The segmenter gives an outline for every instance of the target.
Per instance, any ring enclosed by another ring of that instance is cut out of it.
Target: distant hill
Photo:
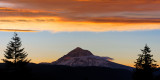
[[[74,49],[67,54],[60,58],[56,61],[51,64],[56,65],[64,65],[68,66],[77,67],[82,66],[80,67],[84,66],[83,67],[93,66],[102,67],[106,67],[120,69],[126,69],[131,70],[134,68],[120,64],[113,62],[111,61],[114,59],[107,57],[102,57],[93,55],[89,50],[85,50],[79,47],[78,47]]]

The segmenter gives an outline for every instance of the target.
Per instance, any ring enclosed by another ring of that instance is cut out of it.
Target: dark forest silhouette
[[[114,69],[107,67],[97,67],[93,66],[83,67],[75,67],[58,65],[40,64],[38,64],[30,63],[31,60],[30,59],[28,60],[27,58],[28,54],[23,50],[25,49],[20,47],[22,46],[21,40],[17,33],[14,33],[14,36],[13,36],[11,41],[8,43],[7,48],[4,52],[4,55],[5,59],[2,59],[5,65],[3,69],[2,67],[3,65],[1,62],[0,67],[0,75],[2,76],[1,79],[3,78],[6,80],[12,79],[21,80],[37,79],[38,80],[50,80],[48,79],[57,80],[160,80],[157,78],[158,79],[154,79],[153,71],[154,72],[160,70],[156,67],[158,67],[158,65],[154,63],[157,62],[153,59],[153,55],[150,54],[151,50],[150,49],[147,45],[141,50],[142,52],[142,54],[137,55],[139,56],[135,63],[135,69],[132,71],[124,69]]]

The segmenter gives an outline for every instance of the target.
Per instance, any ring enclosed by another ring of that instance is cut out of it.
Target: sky
[[[0,58],[4,58],[3,55],[7,45],[13,35],[14,30],[18,33],[22,40],[23,47],[25,47],[25,51],[28,52],[28,58],[32,59],[32,62],[36,63],[45,62],[51,62],[56,60],[70,51],[77,47],[81,47],[81,48],[89,50],[94,54],[100,56],[106,56],[114,58],[114,62],[120,63],[126,65],[133,66],[135,60],[139,57],[136,55],[141,54],[140,48],[142,50],[146,43],[151,49],[155,59],[158,61],[157,64],[160,64],[160,57],[159,59],[160,53],[160,47],[159,43],[160,39],[159,35],[160,33],[160,0],[0,0],[0,54]]]

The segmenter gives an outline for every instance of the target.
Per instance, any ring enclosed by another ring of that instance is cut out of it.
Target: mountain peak
[[[82,49],[83,48],[78,47],[74,49],[67,54],[67,56],[74,57],[89,56],[93,55],[90,51]]]
[[[77,47],[73,50],[84,50],[82,48],[78,47]]]

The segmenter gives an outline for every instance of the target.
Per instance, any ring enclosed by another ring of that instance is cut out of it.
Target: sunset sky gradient
[[[54,61],[60,57],[64,55],[74,48],[79,47],[90,50],[93,54],[101,56],[107,56],[113,58],[115,62],[131,66],[133,66],[138,54],[141,54],[140,49],[142,49],[146,43],[153,49],[153,53],[155,58],[160,65],[160,36],[160,30],[159,32],[160,26],[160,0],[0,0],[0,36],[1,38],[0,45],[1,43],[0,50],[1,53],[0,58],[3,58],[3,54],[7,44],[10,40],[14,31],[19,32],[19,34],[22,39],[23,43],[23,47],[25,47],[29,55],[28,58],[32,58],[32,62],[38,63],[43,62],[50,62]]]

